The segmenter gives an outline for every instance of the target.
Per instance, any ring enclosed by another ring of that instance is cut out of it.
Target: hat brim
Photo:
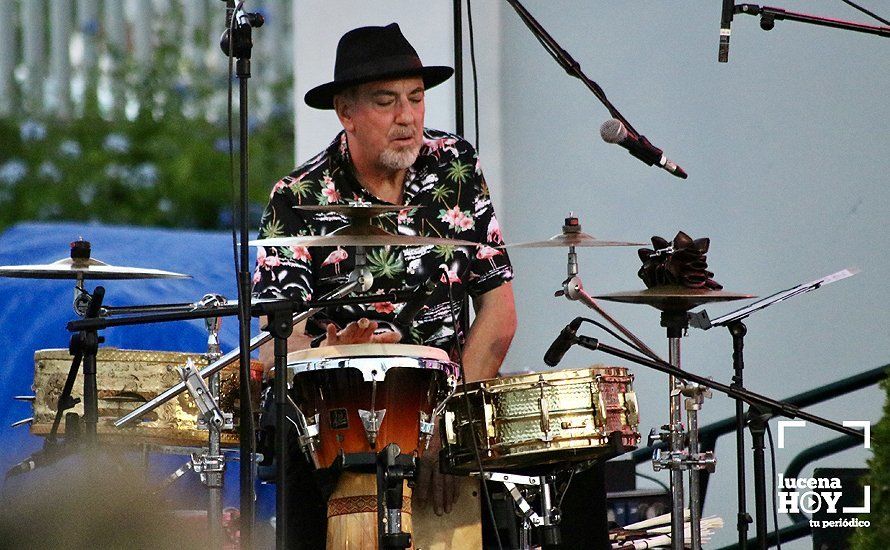
[[[429,89],[442,83],[450,78],[454,72],[453,68],[445,66],[426,66],[419,69],[405,70],[376,74],[361,78],[344,81],[335,81],[320,85],[308,91],[304,97],[305,103],[310,107],[329,110],[334,108],[333,99],[335,95],[349,87],[368,82],[408,76],[420,76],[424,82],[425,89]]]

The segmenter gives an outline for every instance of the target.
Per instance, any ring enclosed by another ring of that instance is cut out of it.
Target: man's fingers
[[[401,339],[401,335],[394,331],[388,331],[372,335],[371,341],[377,343],[398,343]]]
[[[456,481],[454,477],[449,475],[440,475],[443,479],[443,506],[445,514],[451,513],[454,501],[455,491],[456,493],[455,481]]]
[[[416,501],[420,508],[424,507],[428,504],[428,500],[431,483],[430,477],[431,478],[433,471],[429,464],[425,462],[421,462],[418,474],[418,479],[412,494],[412,499]]]

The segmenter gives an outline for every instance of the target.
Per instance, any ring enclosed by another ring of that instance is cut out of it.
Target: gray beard
[[[403,170],[408,168],[414,164],[419,154],[420,147],[400,150],[390,149],[385,149],[380,155],[379,160],[381,164],[387,168],[394,170]]]

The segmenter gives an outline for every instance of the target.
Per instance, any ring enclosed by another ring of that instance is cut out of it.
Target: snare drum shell
[[[591,368],[541,372],[527,375],[509,376],[467,384],[467,394],[473,413],[473,423],[468,420],[464,395],[459,390],[446,407],[444,447],[452,469],[463,473],[477,469],[472,443],[473,431],[481,444],[479,450],[484,467],[497,469],[514,470],[562,462],[574,462],[598,459],[609,451],[609,433],[620,432],[623,446],[632,449],[639,443],[637,402],[632,387],[633,376],[625,368],[596,365]]]
[[[203,355],[195,353],[107,348],[100,348],[97,354],[97,381],[99,414],[97,431],[100,438],[110,443],[133,444],[146,443],[177,446],[207,446],[208,431],[196,429],[196,419],[200,411],[188,392],[183,392],[145,415],[141,420],[120,428],[113,426],[113,422],[182,381],[176,369],[191,359],[199,370],[209,363]],[[32,388],[34,392],[32,434],[45,436],[50,432],[58,402],[68,375],[72,359],[67,349],[46,349],[35,352],[34,382]],[[239,402],[239,376],[237,363],[221,369],[219,408],[234,415],[235,429],[221,432],[221,444],[225,446],[237,446],[239,442],[238,430]],[[255,397],[255,409],[258,405],[259,379],[254,376],[263,372],[260,362],[252,363],[252,393]],[[83,389],[82,371],[72,389],[72,397],[82,399]],[[83,401],[67,411],[83,415]],[[64,434],[64,422],[60,422],[59,433]]]

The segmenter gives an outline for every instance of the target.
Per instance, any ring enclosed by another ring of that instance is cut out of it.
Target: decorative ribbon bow
[[[693,239],[680,230],[677,234],[672,243],[658,236],[651,237],[653,249],[639,249],[638,253],[643,265],[637,273],[648,288],[667,285],[679,285],[691,288],[705,288],[719,291],[723,286],[711,278],[714,274],[707,270],[706,254],[709,247],[709,238]]]

